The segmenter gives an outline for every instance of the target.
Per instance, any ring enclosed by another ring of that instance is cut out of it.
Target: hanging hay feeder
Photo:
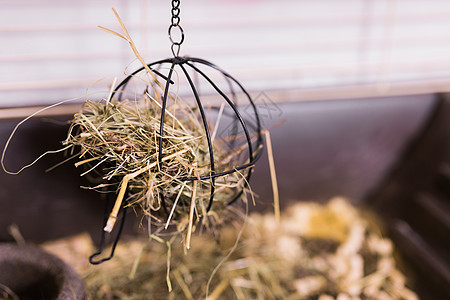
[[[199,223],[212,230],[221,221],[219,213],[242,196],[251,175],[251,169],[261,153],[262,143],[260,123],[256,107],[249,94],[237,80],[214,64],[199,58],[178,56],[180,46],[184,39],[184,34],[178,23],[180,17],[173,18],[169,31],[174,57],[145,64],[119,17],[114,11],[126,36],[101,28],[127,40],[143,66],[129,75],[111,91],[109,97],[96,103],[87,100],[81,112],[75,115],[65,145],[80,146],[79,160],[75,166],[86,166],[86,171],[82,174],[101,179],[101,183],[91,189],[106,189],[117,192],[114,206],[105,223],[100,251],[91,257],[91,263],[99,263],[112,257],[122,229],[126,208],[139,206],[158,232],[171,226],[176,228],[176,232],[184,233],[185,245],[189,248],[191,234]],[[122,221],[110,257],[98,261],[94,258],[103,252],[105,233],[113,230],[119,211],[123,212]],[[181,31],[181,40],[174,43],[171,32],[176,29]]]

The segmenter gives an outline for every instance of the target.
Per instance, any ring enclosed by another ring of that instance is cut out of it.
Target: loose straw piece
[[[168,289],[169,293],[172,292],[172,284],[170,278],[171,259],[171,251],[172,253],[171,243],[168,241],[165,242],[165,243],[167,247],[167,256],[166,263],[167,267],[166,272],[166,282]]]
[[[223,112],[225,105],[226,104],[222,103],[219,110],[216,122],[214,126],[214,130],[212,135],[211,136],[211,142],[214,142],[214,140],[216,136],[218,129],[219,125]]]
[[[163,89],[163,88],[162,84],[158,81],[155,75],[148,66],[145,61],[140,54],[135,45],[124,24],[118,14],[114,8],[112,8],[113,11],[125,35],[125,36],[102,26],[98,26],[99,29],[103,30],[119,37],[127,41],[132,49],[135,55],[144,67],[152,77],[155,82]]]
[[[18,123],[14,128],[8,138],[6,142],[1,155],[0,162],[2,169],[8,174],[13,175],[17,175],[26,169],[32,166],[36,163],[42,158],[48,154],[55,154],[66,150],[72,147],[72,145],[70,145],[61,149],[55,150],[46,151],[46,152],[42,154],[32,162],[24,166],[17,171],[10,171],[6,168],[5,163],[5,159],[7,150],[9,146],[19,127],[32,118],[39,114],[56,107],[66,103],[82,99],[82,98],[94,95],[100,92],[95,92],[93,93],[87,94],[81,97],[79,97],[63,100],[54,104],[41,108],[28,116]]]
[[[26,243],[26,242],[22,234],[21,233],[17,224],[11,224],[11,225],[7,227],[7,230],[10,235],[11,235],[18,245],[25,245]]]
[[[210,295],[207,298],[207,300],[214,300],[218,299],[225,290],[229,285],[229,280],[225,279],[223,279]]]
[[[271,139],[269,130],[265,130],[264,133],[266,141],[267,151],[271,180],[273,192],[274,209],[274,213],[276,221],[279,223],[280,221],[280,214],[279,193],[277,179],[274,160]]]
[[[175,209],[177,205],[181,195],[187,183],[185,180],[181,186],[180,191],[179,191],[175,200],[172,208],[166,222],[165,229],[167,229],[169,225],[173,215],[175,211]],[[189,172],[188,176],[191,176],[192,168]]]
[[[193,222],[194,215],[195,203],[197,187],[197,180],[194,180],[193,183],[193,189],[192,193],[190,209],[189,216],[189,220],[187,232],[186,237],[186,248],[189,249],[190,249],[190,245],[192,232]],[[194,168],[194,173],[196,177],[198,175]],[[194,167],[195,167],[196,164],[194,162]]]
[[[185,283],[179,270],[177,270],[173,272],[174,277],[176,280],[183,293],[187,300],[194,300],[194,299],[186,283]]]

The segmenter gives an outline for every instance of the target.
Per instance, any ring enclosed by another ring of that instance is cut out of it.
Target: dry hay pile
[[[341,198],[334,198],[325,207],[314,203],[294,204],[282,218],[281,223],[277,223],[273,215],[251,214],[240,240],[227,259],[222,263],[223,258],[229,254],[238,234],[239,226],[222,227],[220,243],[203,236],[194,236],[192,249],[185,254],[182,248],[176,246],[178,240],[173,241],[167,257],[168,244],[152,243],[141,251],[143,242],[134,241],[119,247],[114,261],[89,271],[84,280],[93,299],[192,299],[240,299],[318,299],[322,300],[391,299],[417,300],[417,296],[407,288],[404,275],[396,268],[391,241],[382,237],[377,228],[369,224],[354,207]],[[128,279],[128,275],[136,256],[140,256],[140,261],[133,280]],[[170,269],[166,268],[168,258],[170,262]],[[167,283],[173,288],[168,292]],[[215,267],[218,271],[212,276]]]
[[[103,100],[97,103],[86,101],[81,112],[77,113],[74,117],[65,145],[73,146],[72,149],[79,149],[77,167],[84,166],[86,170],[81,174],[97,181],[90,189],[117,193],[116,205],[117,209],[112,224],[108,222],[105,231],[111,231],[120,205],[125,200],[124,206],[140,207],[151,223],[161,230],[171,225],[176,226],[176,231],[186,233],[187,238],[201,219],[204,226],[213,226],[220,221],[220,212],[244,185],[244,180],[238,172],[217,179],[215,183],[215,195],[212,209],[207,212],[210,199],[211,179],[200,180],[200,176],[211,175],[210,159],[203,126],[195,112],[176,102],[166,108],[163,132],[162,161],[159,161],[159,148],[161,104],[147,93],[142,99],[117,101]],[[217,169],[233,169],[232,158],[236,153],[229,154],[224,151],[218,139],[213,144]],[[182,177],[198,177],[196,181],[182,181]]]

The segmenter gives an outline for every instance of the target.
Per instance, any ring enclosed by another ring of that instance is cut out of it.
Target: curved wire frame
[[[248,92],[244,88],[235,78],[214,64],[203,59],[191,57],[177,57],[160,60],[149,64],[146,66],[159,77],[165,81],[164,92],[162,99],[159,133],[158,148],[158,156],[159,166],[161,167],[163,163],[163,129],[166,112],[166,107],[171,85],[175,83],[172,78],[175,67],[179,67],[184,75],[194,96],[197,107],[199,111],[207,142],[210,160],[210,173],[206,175],[201,175],[198,177],[181,177],[176,179],[181,181],[210,180],[211,184],[209,202],[207,208],[208,212],[213,204],[216,178],[228,175],[242,170],[246,171],[244,187],[231,199],[227,202],[227,206],[233,204],[242,194],[247,186],[251,176],[251,169],[262,154],[262,144],[261,125],[256,106]],[[248,150],[248,159],[240,165],[228,170],[217,172],[214,159],[213,144],[204,108],[196,85],[188,70],[192,71],[197,75],[205,80],[227,103],[244,133]],[[254,123],[244,120],[235,103],[206,73],[196,66],[196,64],[211,68],[220,73],[227,81],[230,87],[233,99],[237,93],[231,87],[233,82],[238,87],[245,96],[253,111],[254,118]],[[101,245],[99,251],[91,256],[89,260],[93,264],[98,264],[113,258],[115,248],[119,240],[124,225],[125,215],[125,206],[122,204],[122,220],[112,246],[111,252],[109,257],[98,260],[94,260],[97,256],[101,255],[104,250],[106,233],[102,231]],[[121,102],[122,92],[133,77],[147,68],[141,67],[129,75],[121,82],[116,87],[111,95],[111,100],[118,93],[118,100]],[[165,64],[170,64],[169,72],[167,76],[163,75],[158,69]],[[257,136],[255,145],[253,146],[249,128],[253,129]],[[160,194],[162,206],[166,214],[168,214],[168,210],[163,194]],[[108,212],[104,213],[107,217]]]
[[[92,254],[89,258],[90,263],[95,265],[100,264],[113,258],[115,250],[122,233],[123,228],[125,223],[127,207],[122,207],[122,213],[121,220],[119,225],[119,229],[113,242],[109,256],[102,258],[96,258],[102,255],[105,249],[106,241],[106,233],[102,230],[100,245],[100,247],[98,251]],[[106,226],[108,215],[109,199],[105,206],[105,216],[103,224],[103,227]]]

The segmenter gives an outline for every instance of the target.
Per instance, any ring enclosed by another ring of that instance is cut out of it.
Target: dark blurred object
[[[56,257],[46,252],[42,249],[36,246],[30,245],[0,244],[0,297],[8,295],[7,299],[11,299],[34,300],[38,299],[47,300],[63,300],[74,299],[81,300],[86,299],[86,296],[82,281],[72,268]]]
[[[390,173],[411,143],[433,115],[439,101],[439,95],[416,95],[394,97],[317,101],[264,105],[256,99],[256,104],[262,119],[263,127],[269,127],[281,120],[287,121],[271,130],[280,194],[284,205],[293,200],[306,200],[324,202],[335,196],[344,196],[355,204],[365,202],[371,191],[380,187],[380,182]],[[261,161],[256,166],[251,185],[264,201],[270,205],[272,193],[268,171],[267,161],[264,154]],[[269,115],[268,110],[273,111],[277,109],[282,113]]]
[[[415,285],[422,299],[450,299],[450,169],[450,95],[442,95],[432,115],[402,156],[398,160],[390,175],[385,178],[368,198],[368,203],[374,206],[379,215],[386,221],[392,237],[397,247],[415,275]]]
[[[72,235],[85,231],[98,233],[98,228],[102,225],[104,204],[101,194],[79,188],[83,185],[88,185],[79,175],[79,170],[75,169],[73,163],[67,163],[47,173],[46,169],[51,167],[65,159],[64,155],[60,153],[46,156],[33,166],[16,175],[8,175],[0,169],[0,242],[14,241],[7,231],[9,225],[16,224],[27,242],[40,242]],[[65,139],[68,128],[67,120],[72,117],[68,115],[57,117],[36,117],[23,124],[16,133],[6,154],[5,165],[10,171],[17,171],[23,166],[33,161],[44,152],[62,148],[61,142]],[[0,137],[2,150],[8,137],[20,119],[0,119]]]

